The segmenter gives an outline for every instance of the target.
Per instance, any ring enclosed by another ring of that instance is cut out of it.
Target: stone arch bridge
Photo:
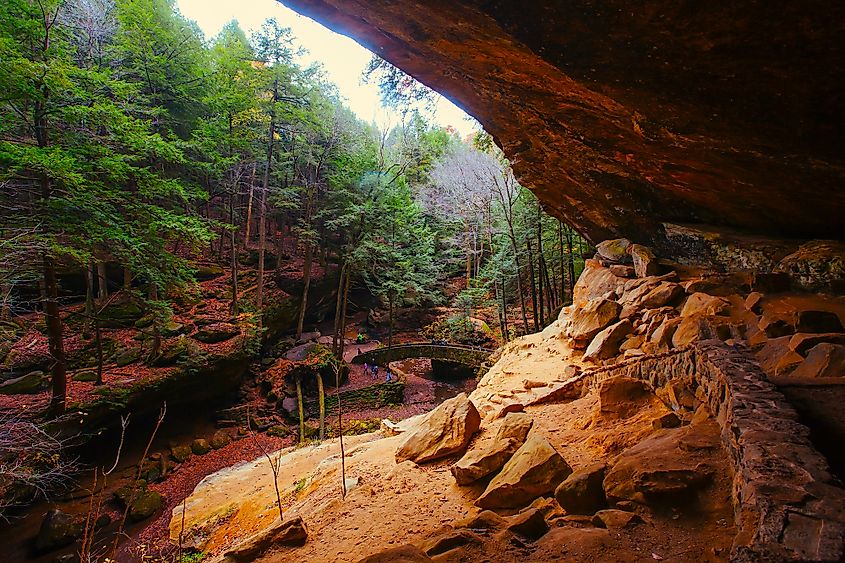
[[[472,368],[479,368],[485,365],[494,350],[470,346],[450,344],[416,343],[394,345],[390,347],[383,347],[364,352],[352,358],[351,363],[360,364],[366,363],[380,365],[385,365],[391,362],[408,359],[423,358],[430,359],[434,362],[443,362],[451,364],[459,364]]]

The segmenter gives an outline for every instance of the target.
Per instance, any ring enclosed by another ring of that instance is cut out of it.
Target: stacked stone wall
[[[734,472],[733,499],[738,532],[733,545],[731,560],[741,562],[774,561],[841,561],[845,555],[845,492],[831,475],[826,459],[811,445],[809,428],[800,423],[797,412],[769,381],[745,348],[728,346],[720,341],[701,341],[689,347],[584,372],[578,383],[583,387],[594,387],[609,377],[624,376],[647,380],[655,389],[673,380],[683,380],[692,391],[703,397],[722,430],[722,441],[730,455]]]
[[[400,404],[404,402],[404,392],[405,384],[403,380],[395,382],[383,382],[360,388],[341,392],[341,403],[344,411],[355,410],[376,409],[386,406]],[[325,398],[325,406],[327,415],[336,415],[338,398],[335,393],[328,393]],[[306,417],[319,416],[319,403],[315,400],[307,400],[305,404]]]

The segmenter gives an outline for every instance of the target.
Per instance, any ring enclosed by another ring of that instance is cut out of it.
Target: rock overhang
[[[283,0],[290,7],[352,37],[414,77],[449,97],[478,119],[512,160],[518,178],[535,192],[549,212],[566,220],[594,243],[617,235],[660,245],[664,242],[662,222],[707,223],[775,236],[843,239],[845,208],[845,105],[842,94],[845,77],[844,5],[819,1],[776,6],[759,4],[694,4],[650,0],[633,7],[617,0],[550,2],[364,0]]]

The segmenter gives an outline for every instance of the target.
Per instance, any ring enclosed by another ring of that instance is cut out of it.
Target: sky
[[[361,73],[371,58],[371,53],[352,39],[334,32],[314,21],[298,14],[275,0],[176,0],[176,4],[182,15],[196,22],[209,39],[215,36],[225,24],[235,18],[248,35],[258,29],[266,18],[274,17],[283,25],[291,28],[298,44],[307,49],[308,53],[302,57],[301,63],[305,65],[319,61],[346,100],[347,105],[362,119],[368,122],[374,121],[384,128],[400,123],[399,115],[381,105],[376,84],[362,84]],[[463,134],[467,134],[477,127],[463,111],[444,97],[440,96],[432,118],[439,125],[453,127]]]

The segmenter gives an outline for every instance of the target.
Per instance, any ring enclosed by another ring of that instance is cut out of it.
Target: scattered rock
[[[453,529],[448,526],[446,530],[436,532],[433,537],[426,540],[421,546],[422,551],[429,556],[435,556],[449,551],[458,547],[473,543],[480,543],[480,537],[467,529]]]
[[[182,463],[186,461],[193,454],[191,446],[187,445],[179,445],[171,447],[171,458],[178,463]]]
[[[221,430],[217,430],[213,435],[210,441],[210,445],[212,449],[219,449],[228,445],[231,441],[229,434]]]
[[[252,562],[272,547],[276,545],[301,546],[307,541],[308,535],[307,529],[301,517],[297,517],[281,522],[277,520],[272,526],[250,537],[225,554],[226,560],[237,562]]]
[[[82,535],[83,527],[81,523],[75,521],[72,516],[57,509],[52,509],[46,515],[41,525],[35,541],[35,550],[41,553],[48,552],[71,544]]]
[[[87,370],[75,373],[72,377],[73,381],[84,382],[95,382],[97,379],[97,375],[95,371]]]
[[[520,413],[511,413],[505,417],[494,440],[483,446],[475,448],[467,453],[450,469],[458,485],[466,485],[486,476],[502,468],[505,464],[524,443],[533,423],[532,418],[528,415]]]
[[[631,243],[628,239],[622,238],[616,239],[606,240],[597,244],[596,248],[598,256],[611,262],[620,263],[626,263],[631,264],[632,258],[628,251]]]
[[[444,402],[421,419],[414,428],[408,431],[405,438],[395,454],[397,464],[407,460],[423,463],[456,454],[464,450],[472,437],[479,430],[481,418],[476,408],[464,392]]]
[[[0,385],[0,394],[10,395],[21,394],[35,394],[42,390],[47,383],[48,379],[42,371],[34,371],[22,376],[7,380]]]
[[[529,437],[505,465],[502,470],[489,484],[486,489],[476,501],[476,505],[482,508],[518,508],[529,504],[538,497],[552,493],[558,484],[566,478],[572,471],[567,463],[545,438],[536,433]]]
[[[122,352],[115,358],[115,362],[118,367],[122,367],[133,363],[139,360],[141,355],[141,348],[130,348]]]
[[[312,341],[316,341],[322,337],[320,331],[314,331],[312,332],[306,332],[302,333],[301,337],[296,342],[296,344],[303,344]]]
[[[812,333],[822,333],[841,332],[844,330],[841,322],[839,318],[835,313],[827,311],[809,310],[802,310],[797,313],[795,332]]]
[[[554,495],[559,505],[569,514],[592,514],[606,506],[606,501],[603,486],[603,481],[606,468],[605,463],[597,463],[578,470],[569,475],[555,490]]]
[[[698,292],[689,296],[685,302],[680,314],[682,318],[697,315],[706,315],[710,316],[727,314],[730,306],[730,302],[723,298],[709,295],[704,293]]]
[[[621,419],[628,418],[634,414],[645,404],[653,400],[654,396],[652,389],[642,380],[620,376],[602,381],[599,386],[599,403],[601,415],[606,418]]]
[[[673,338],[676,331],[682,322],[682,319],[675,317],[677,318],[665,318],[649,337],[649,341],[653,343],[657,349],[663,351],[672,348],[673,344]]]
[[[612,530],[617,530],[630,527],[638,523],[642,522],[642,518],[632,512],[613,509],[607,509],[596,512],[591,521],[595,526]]]
[[[518,514],[507,519],[507,529],[531,541],[535,541],[545,534],[549,529],[542,512],[535,508],[530,508]]]
[[[586,305],[589,301],[603,296],[610,292],[615,292],[623,285],[623,281],[612,273],[610,269],[603,267],[597,260],[589,259],[584,261],[584,269],[575,284],[573,291],[573,311]],[[565,319],[570,312],[565,307],[561,312],[560,320]]]
[[[637,244],[633,244],[629,246],[628,251],[632,259],[635,272],[638,278],[643,278],[659,274],[659,264],[653,252],[648,247]]]
[[[744,304],[746,309],[759,315],[762,311],[762,304],[763,294],[759,292],[751,292],[746,298]]]
[[[193,454],[198,455],[204,455],[211,450],[211,446],[207,440],[203,438],[196,438],[191,444],[191,450]]]
[[[198,265],[195,277],[199,281],[207,281],[218,277],[224,274],[224,269],[220,265],[214,264],[209,264],[205,265]]]
[[[576,347],[583,348],[601,331],[617,320],[621,307],[617,302],[601,298],[591,300],[583,307],[575,309],[571,317],[571,324],[568,330],[568,336],[574,340]]]
[[[130,519],[136,522],[146,519],[153,515],[163,504],[163,498],[159,492],[150,490],[143,490],[138,495],[130,507],[129,515]]]
[[[845,345],[845,333],[819,333],[815,334],[797,333],[789,338],[789,349],[803,356],[813,347],[822,342]]]
[[[483,510],[476,515],[456,522],[453,527],[460,528],[465,528],[485,530],[492,530],[499,529],[505,526],[506,522],[504,518],[498,514],[490,510]]]
[[[618,354],[621,341],[633,330],[633,326],[629,320],[625,319],[610,326],[598,333],[593,339],[586,351],[583,357],[586,360],[599,360],[608,359]]]
[[[201,342],[210,344],[222,342],[230,339],[240,334],[240,327],[229,323],[213,323],[198,330],[192,337]]]
[[[405,545],[389,549],[361,559],[358,563],[428,563],[433,561],[430,557],[425,554],[420,548],[410,544]]]
[[[806,359],[803,359],[795,368],[791,375],[794,377],[840,377],[845,376],[845,345],[839,344],[835,344],[822,342],[809,349]]]

